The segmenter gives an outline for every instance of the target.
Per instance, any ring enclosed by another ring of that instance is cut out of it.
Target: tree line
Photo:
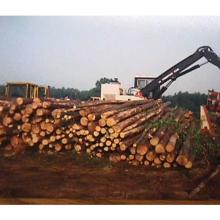
[[[199,113],[200,111],[200,105],[206,105],[207,101],[207,94],[199,93],[200,92],[193,93],[183,92],[179,92],[177,93],[173,94],[175,95],[164,96],[161,98],[165,101],[170,101],[172,106],[177,106],[181,107],[185,109],[191,110],[192,112]]]
[[[67,97],[71,99],[84,100],[88,100],[92,98],[90,97],[100,97],[101,95],[101,84],[106,83],[108,83],[114,81],[114,79],[104,77],[96,81],[95,85],[92,89],[88,90],[81,90],[73,88],[66,88],[62,87],[62,88],[51,87],[50,90],[50,96],[56,98],[63,98]],[[178,92],[173,95],[165,96],[161,98],[165,101],[170,101],[172,106],[179,106],[197,113],[200,111],[200,105],[205,105],[207,101],[207,95],[205,94],[198,93]],[[4,94],[5,86],[1,85],[0,86],[0,96],[4,96]],[[21,93],[17,94],[18,95]]]
[[[113,79],[104,77],[96,81],[95,85],[96,86],[89,90],[80,90],[72,88],[63,88],[65,87],[59,88],[51,87],[50,89],[50,93],[51,97],[58,98],[63,98],[67,97],[71,99],[88,100],[92,98],[90,97],[100,97],[101,95],[101,84],[112,82],[115,80]]]

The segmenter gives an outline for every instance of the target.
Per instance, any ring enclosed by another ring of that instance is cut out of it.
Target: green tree
[[[207,102],[207,95],[205,94],[198,93],[178,92],[171,96],[172,95],[162,97],[163,100],[166,101],[170,101],[173,107],[174,106],[178,106],[192,111],[195,113],[199,113],[200,111],[200,105],[205,105]]]
[[[97,80],[95,85],[97,90],[101,91],[101,84],[109,83],[115,81],[111,78],[109,78],[103,77],[105,78],[100,78],[102,79]]]
[[[0,96],[4,96],[5,92],[5,86],[4,85],[0,85]]]
[[[88,100],[92,97],[100,97],[101,95],[101,84],[108,83],[113,81],[115,80],[111,79],[105,77],[98,80],[96,81],[95,86],[95,87],[89,90],[83,90],[81,91],[77,89],[71,88],[67,88],[61,87],[63,88],[58,88],[52,87],[50,92],[51,96],[51,97],[58,98],[63,98],[68,97],[72,99]]]

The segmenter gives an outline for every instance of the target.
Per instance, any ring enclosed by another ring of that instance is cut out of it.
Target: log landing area
[[[168,169],[159,169],[145,166],[141,167],[131,166],[125,163],[120,163],[110,167],[108,160],[100,162],[100,160],[87,160],[82,156],[76,155],[73,161],[73,156],[65,152],[58,155],[43,155],[31,152],[25,152],[27,153],[9,158],[0,157],[0,164],[1,169],[0,176],[0,203],[3,204],[220,204],[220,175],[217,175],[207,183],[206,187],[192,198],[188,198],[190,193],[198,184],[209,176],[215,168],[196,165],[191,169],[178,168]]]

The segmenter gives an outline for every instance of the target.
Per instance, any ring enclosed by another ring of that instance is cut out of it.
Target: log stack
[[[74,151],[80,154],[85,152],[91,156],[100,158],[107,157],[112,163],[121,161],[125,161],[135,166],[139,165],[169,168],[179,165],[191,169],[193,161],[189,143],[186,140],[181,147],[177,147],[180,133],[185,131],[192,125],[193,119],[191,112],[187,112],[176,108],[170,108],[168,103],[164,103],[160,100],[149,100],[129,101],[125,102],[119,101],[97,101],[82,103],[69,100],[45,99],[46,100],[17,98],[15,101],[0,100],[0,146],[3,146],[6,151],[15,154],[22,152],[27,149],[38,149],[40,153],[46,153],[51,154],[63,151]]]

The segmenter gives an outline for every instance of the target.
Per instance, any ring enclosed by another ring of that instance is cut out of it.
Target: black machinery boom
[[[179,77],[196,69],[209,62],[215,65],[220,68],[220,59],[217,54],[215,54],[211,47],[207,46],[202,46],[196,50],[196,52],[189,56],[172,67],[160,75],[152,81],[145,87],[141,90],[142,95],[145,97],[156,99],[160,98],[161,96],[174,81]],[[190,66],[197,61],[203,57],[207,59],[207,61],[206,62],[201,64],[197,64],[191,67]],[[168,83],[166,85],[162,86],[162,85],[166,83]]]

